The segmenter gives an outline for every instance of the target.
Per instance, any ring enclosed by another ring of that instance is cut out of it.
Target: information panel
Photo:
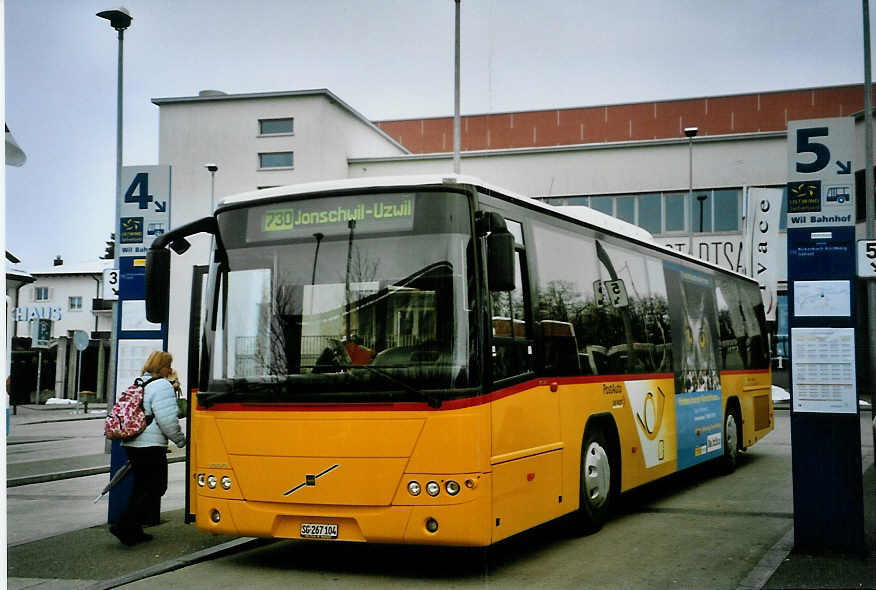
[[[855,365],[854,332],[853,328],[792,328],[792,357],[794,361],[793,384],[793,404],[795,412],[812,412],[857,413],[857,397],[855,379]]]

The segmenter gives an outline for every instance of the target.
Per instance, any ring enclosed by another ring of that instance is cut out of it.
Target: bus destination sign
[[[355,221],[355,233],[367,233],[409,230],[413,228],[414,216],[414,197],[410,194],[384,194],[352,197],[339,197],[261,207],[253,210],[250,214],[248,222],[247,242],[308,237],[318,232],[324,235],[343,235],[350,231],[350,221]]]

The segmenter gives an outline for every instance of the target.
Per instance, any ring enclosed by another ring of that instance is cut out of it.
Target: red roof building
[[[610,105],[490,114],[468,115],[461,117],[461,150],[465,151],[554,146],[672,138],[683,137],[683,127],[694,126],[699,128],[698,136],[721,135],[770,131],[785,131],[788,120],[797,120],[846,116],[863,110],[863,85],[842,86]],[[453,151],[453,117],[374,121],[378,127],[413,153],[436,153]]]

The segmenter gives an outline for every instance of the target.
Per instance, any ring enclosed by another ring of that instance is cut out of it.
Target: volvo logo
[[[335,464],[321,472],[317,474],[305,474],[305,481],[296,486],[283,494],[285,497],[295,492],[303,487],[312,487],[316,485],[316,480],[321,477],[327,474],[333,470],[339,467],[339,464]]]

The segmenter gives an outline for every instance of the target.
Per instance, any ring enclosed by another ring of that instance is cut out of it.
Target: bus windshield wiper
[[[430,395],[425,392],[414,387],[381,368],[371,365],[363,365],[341,364],[339,368],[348,369],[366,369],[383,377],[387,380],[401,387],[406,391],[414,394],[427,402],[428,406],[434,408],[440,408],[442,403],[440,399]]]
[[[229,391],[209,392],[209,391],[200,393],[198,399],[200,404],[203,400],[203,405],[209,406],[222,401],[232,400],[242,394],[261,392],[267,391],[276,392],[278,386],[284,385],[278,380],[260,382],[247,379],[233,379],[229,381],[231,389]]]

